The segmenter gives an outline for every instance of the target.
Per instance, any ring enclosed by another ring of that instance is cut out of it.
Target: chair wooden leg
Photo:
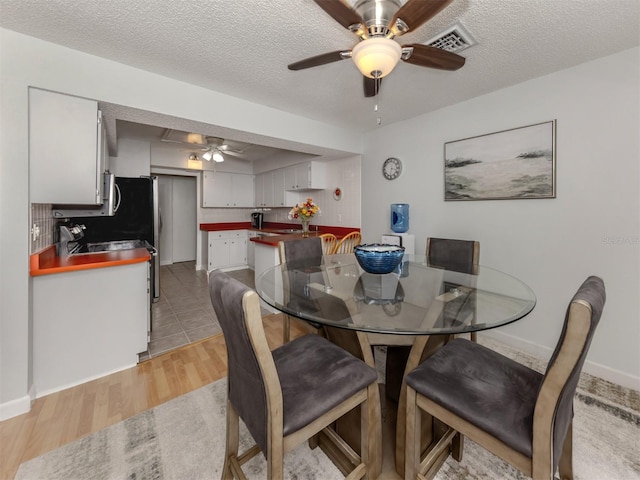
[[[367,401],[360,406],[361,416],[361,446],[360,450],[361,460],[366,466],[366,473],[365,478],[374,480],[380,475],[382,467],[382,430],[381,421],[380,398],[378,384],[374,383],[368,387],[367,396]]]
[[[406,385],[405,440],[405,453],[404,478],[414,480],[419,469],[420,464],[421,446],[421,416],[420,411],[416,404],[416,391],[412,388]]]
[[[237,412],[230,402],[227,400],[226,429],[226,437],[225,458],[222,473],[222,480],[232,480],[234,476],[232,469],[232,461],[238,457],[239,439],[239,417]]]
[[[455,436],[452,442],[452,456],[455,460],[459,462],[462,460],[463,454],[464,440],[464,436],[458,432]]]
[[[561,457],[559,463],[559,474],[561,480],[573,480],[574,476],[573,475],[572,450],[572,422],[571,422],[568,429],[563,446]]]
[[[282,441],[277,441],[275,442],[271,442],[268,455],[267,456],[267,480],[282,480],[284,477],[284,453]]]
[[[470,340],[473,342],[477,343],[477,332],[471,332],[470,335]]]
[[[290,327],[291,321],[290,317],[286,314],[284,314],[283,327],[283,344],[287,344],[290,340]]]

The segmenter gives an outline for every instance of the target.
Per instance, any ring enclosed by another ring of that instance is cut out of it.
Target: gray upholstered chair
[[[534,479],[552,479],[558,467],[561,479],[573,479],[572,456],[572,433],[573,399],[581,370],[605,303],[605,286],[600,278],[592,276],[584,281],[573,298],[567,310],[561,335],[544,374],[539,373],[477,343],[458,338],[445,345],[405,377],[407,396],[405,459],[405,478],[416,478],[417,471],[426,469],[427,465],[421,466],[420,430],[421,410],[451,427],[445,438],[453,440],[453,456],[460,461],[462,454],[462,441],[460,434],[468,437]],[[432,459],[448,448],[448,439],[429,453]]]
[[[320,237],[312,237],[310,238],[284,241],[280,241],[278,245],[279,258],[281,264],[286,262],[289,266],[290,270],[287,275],[283,276],[283,280],[287,282],[286,289],[293,293],[293,298],[285,299],[289,302],[304,301],[308,294],[306,290],[314,265],[318,265],[322,262],[323,250],[323,244]],[[290,333],[291,317],[284,313],[283,334],[283,340],[286,344],[290,339]],[[298,264],[300,268],[294,271],[290,266]],[[320,329],[320,325],[313,324],[313,328]]]
[[[479,242],[468,240],[449,239],[430,237],[427,240],[426,254],[428,266],[443,268],[464,273],[476,274],[479,261]]]
[[[429,237],[427,241],[426,251],[427,263],[430,267],[442,268],[453,271],[476,275],[478,270],[480,246],[478,241],[439,238]],[[448,303],[443,312],[443,322],[447,323],[467,313],[471,315],[475,315],[475,299],[467,299],[463,296]],[[472,341],[477,341],[477,336],[476,332],[471,332],[470,336]],[[458,286],[450,284],[449,288],[454,288]]]
[[[228,362],[228,383],[226,448],[222,479],[244,478],[241,465],[260,452],[266,456],[268,479],[283,479],[283,454],[330,426],[346,413],[360,406],[362,426],[361,435],[362,448],[360,456],[350,450],[355,466],[348,478],[376,478],[379,473],[378,459],[381,455],[381,440],[376,433],[380,431],[381,416],[376,370],[319,335],[304,335],[270,352],[263,327],[258,296],[256,292],[220,270],[214,270],[209,273],[209,288],[212,304],[222,328],[227,348]],[[254,447],[239,455],[239,418],[243,421],[256,443]]]

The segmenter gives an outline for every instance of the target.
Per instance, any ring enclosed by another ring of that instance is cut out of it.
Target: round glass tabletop
[[[317,324],[372,333],[404,335],[454,334],[485,330],[505,325],[523,318],[534,308],[536,301],[535,293],[522,281],[510,275],[491,268],[479,265],[475,274],[464,273],[428,266],[424,256],[406,255],[397,270],[388,274],[371,274],[363,271],[352,253],[303,260],[271,267],[256,278],[256,290],[263,301],[277,310]]]

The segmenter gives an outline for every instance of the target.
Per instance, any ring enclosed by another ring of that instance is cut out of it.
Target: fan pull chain
[[[378,113],[379,109],[379,82],[375,82],[374,86],[375,90],[375,94],[374,98],[376,99],[376,102],[374,106],[374,112]],[[380,115],[378,115],[376,119],[377,126],[381,125],[382,121],[382,120]]]

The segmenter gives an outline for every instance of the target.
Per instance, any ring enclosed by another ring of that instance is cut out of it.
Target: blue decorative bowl
[[[405,248],[397,245],[381,244],[364,244],[362,245],[357,245],[354,249],[355,256],[359,264],[365,272],[376,274],[385,274],[390,273],[395,270],[402,260]]]

